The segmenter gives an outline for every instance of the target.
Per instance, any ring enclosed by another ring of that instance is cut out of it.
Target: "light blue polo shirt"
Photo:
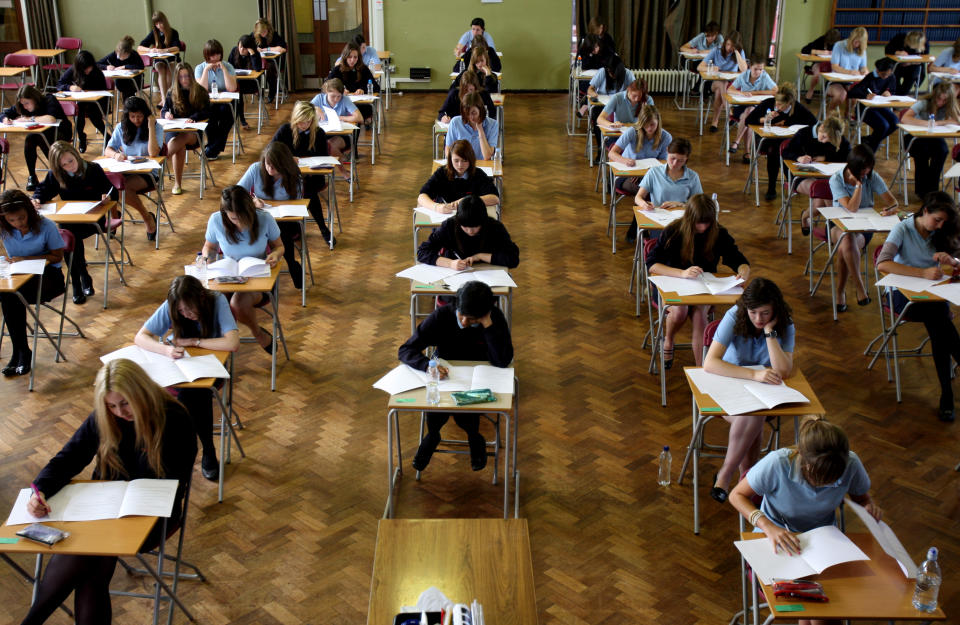
[[[736,54],[732,53],[728,56],[723,56],[723,47],[717,47],[712,49],[704,60],[711,62],[716,66],[719,71],[724,72],[738,72],[739,70]],[[744,52],[740,49],[740,55],[745,58]]]
[[[667,165],[665,164],[649,169],[640,182],[639,187],[647,190],[649,201],[655,206],[659,206],[668,201],[685,202],[694,195],[703,193],[701,182],[698,174],[688,167],[684,167],[684,172],[680,179],[674,180],[667,174]]]
[[[844,473],[836,482],[825,486],[813,487],[803,476],[800,468],[798,455],[791,456],[795,449],[783,448],[770,452],[749,470],[746,477],[752,490],[762,496],[760,510],[775,524],[790,531],[800,533],[835,523],[835,511],[847,493],[856,496],[867,495],[870,487],[870,479],[857,455],[850,450]]]
[[[327,99],[327,93],[319,93],[311,100],[311,104],[315,107],[319,107],[324,106],[332,109],[336,112],[338,116],[349,116],[358,110],[352,100],[344,95],[337,104],[336,106],[331,106]]]
[[[230,76],[235,76],[236,72],[233,66],[225,60],[221,62],[222,69],[211,70],[208,74],[211,88],[214,81],[215,81],[220,91],[226,91],[226,85],[224,75],[224,69]],[[202,62],[195,67],[195,79],[199,81],[204,69],[208,63]]]
[[[874,208],[875,203],[875,196],[886,193],[888,188],[881,176],[874,169],[862,184],[860,209]],[[833,198],[833,205],[840,205],[838,199],[851,197],[855,189],[855,185],[848,184],[844,179],[844,168],[832,174],[829,180],[829,184]]]
[[[722,34],[717,34],[712,44],[708,43],[704,32],[701,32],[692,39],[686,44],[688,47],[692,47],[698,50],[708,50],[720,47],[724,40]]]
[[[463,139],[469,141],[474,151],[478,158],[482,157],[481,147],[478,132],[463,120],[462,116],[458,115],[451,119],[446,137],[446,146],[451,148],[455,141]],[[490,146],[495,148],[497,144],[498,130],[498,126],[497,121],[485,116],[482,123],[482,127],[487,141]]]
[[[607,95],[612,95],[617,92],[613,90],[613,84],[608,90],[607,85],[607,79],[606,70],[602,68],[593,76],[589,84],[596,90],[598,94]],[[635,78],[631,70],[626,69],[624,81],[620,91],[625,91],[626,87],[634,82]]]
[[[925,240],[919,233],[916,228],[914,215],[911,215],[894,226],[886,238],[885,242],[895,245],[898,249],[893,261],[901,264],[923,269],[935,266],[939,264],[932,258],[936,252],[932,242],[932,232]]]
[[[772,90],[777,88],[777,85],[765,70],[761,72],[760,77],[755,81],[751,83],[750,74],[750,68],[742,73],[733,81],[732,86],[735,89],[746,92]]]
[[[128,144],[123,141],[123,133],[122,126],[118,124],[109,141],[107,147],[133,157],[149,157],[148,135],[144,136],[139,131],[132,143]],[[163,142],[164,132],[158,121],[155,125],[155,135],[158,148],[163,146]],[[140,130],[145,130],[142,126]]]
[[[265,211],[257,210],[256,214],[259,227],[256,240],[250,240],[250,230],[245,230],[238,233],[238,240],[235,244],[228,239],[223,226],[222,216],[219,211],[212,214],[208,220],[205,241],[218,245],[225,256],[238,260],[248,256],[262,259],[266,257],[268,242],[280,238],[280,230],[274,218]]]
[[[865,50],[859,54],[846,50],[847,40],[845,39],[836,42],[832,48],[831,59],[831,65],[849,70],[859,70],[867,67],[867,59]]]
[[[930,111],[932,100],[928,99],[920,99],[910,107],[917,118],[925,122],[929,119]],[[947,107],[945,106],[937,110],[934,114],[936,122],[947,118]]]
[[[737,306],[733,305],[725,314],[715,332],[714,340],[727,347],[722,360],[731,364],[742,366],[761,365],[765,367],[770,367],[771,363],[765,339],[761,334],[755,337],[748,337],[734,334]],[[776,339],[784,352],[790,353],[794,352],[795,336],[795,325],[791,322],[783,335]]]
[[[31,230],[25,235],[15,228],[9,233],[0,230],[0,239],[3,243],[7,254],[12,257],[22,257],[44,255],[54,250],[63,249],[65,245],[56,223],[41,215],[39,231],[35,232]],[[61,267],[61,263],[53,263],[54,267]]]
[[[253,194],[255,196],[262,199],[286,200],[293,199],[299,199],[300,193],[297,194],[297,198],[291,198],[284,187],[280,178],[274,180],[271,186],[272,194],[269,194],[263,184],[261,173],[261,163],[258,161],[250,165],[237,184]]]
[[[667,159],[667,148],[672,141],[672,137],[669,132],[661,129],[661,139],[658,147],[654,147],[654,138],[646,139],[643,143],[640,150],[637,150],[638,130],[633,127],[628,127],[621,135],[616,142],[616,146],[621,147],[623,158],[636,159],[655,158],[661,160]]]
[[[467,30],[461,37],[458,42],[458,45],[469,47],[474,37],[472,31],[473,30]],[[493,37],[488,32],[484,30],[483,37],[489,47],[495,48]]]
[[[226,298],[222,293],[215,293],[215,307],[214,312],[215,316],[211,334],[203,338],[221,338],[227,333],[238,329],[236,322]],[[164,301],[144,324],[144,328],[152,334],[164,339],[172,327],[172,321],[168,301]],[[184,322],[195,325],[195,335],[200,333],[200,323],[184,319]]]
[[[634,123],[638,120],[633,111],[634,107],[627,97],[626,90],[613,94],[603,109],[603,112],[614,121],[624,124]],[[655,103],[649,93],[646,100],[646,104],[652,105]]]
[[[945,67],[960,70],[960,60],[956,61],[953,61],[953,48],[949,47],[942,52],[936,59],[933,64],[938,67]],[[933,83],[934,85],[944,80],[938,78],[934,78]]]

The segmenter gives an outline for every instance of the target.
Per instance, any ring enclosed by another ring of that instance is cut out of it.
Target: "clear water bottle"
[[[770,111],[768,108],[764,117],[764,131],[770,131],[771,127],[771,118]]]
[[[918,571],[915,589],[912,602],[914,607],[920,611],[929,612],[935,611],[937,607],[939,589],[942,579],[941,572],[938,562],[938,551],[936,547],[931,547],[928,551],[926,559]]]
[[[712,197],[712,201],[715,207],[717,219],[719,219],[720,209],[718,198],[718,194],[713,192]]]
[[[493,157],[493,171],[498,173],[502,173],[502,153],[499,147],[495,149]]]
[[[218,84],[215,78],[211,76],[210,81],[211,89],[211,93],[212,97],[217,97],[219,93],[219,89]]]
[[[578,76],[582,75],[582,58],[579,54],[576,59],[575,70],[575,74]]]
[[[934,114],[930,114],[928,120],[928,131],[932,132],[935,130],[936,124],[935,116]]]
[[[11,264],[5,256],[0,256],[0,280],[7,280],[12,277],[11,268]]]
[[[669,486],[671,482],[671,471],[672,457],[669,446],[664,446],[662,451],[659,456],[659,467],[657,484],[661,486]]]
[[[197,271],[197,278],[203,285],[206,289],[208,285],[207,258],[199,251],[196,257],[195,264]]]
[[[369,79],[368,78],[367,89],[366,93],[369,95],[373,95],[374,93],[373,80]]]
[[[427,403],[432,406],[439,405],[440,401],[439,383],[440,379],[439,365],[437,360],[434,358],[428,362],[428,379],[426,387],[426,395]]]
[[[459,60],[458,73],[462,73],[465,69],[465,63],[464,58],[462,55]]]

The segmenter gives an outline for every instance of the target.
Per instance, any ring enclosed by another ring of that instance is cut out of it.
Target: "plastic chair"
[[[155,242],[155,249],[159,249],[161,225],[166,224],[170,229],[171,233],[175,233],[174,225],[166,207],[159,188],[159,181],[163,179],[163,169],[157,182],[141,191],[137,192],[137,196],[150,201],[154,206],[154,216],[157,227]],[[125,178],[123,173],[105,172],[112,185],[117,189],[120,195],[120,202],[121,214],[124,219],[130,218],[131,223],[142,224],[143,220],[133,217],[126,208],[126,199]],[[149,194],[156,192],[156,199]],[[167,148],[164,144],[161,154]]]
[[[13,173],[8,167],[10,146],[8,139],[4,138],[0,138],[0,189],[6,190],[8,176],[12,179],[15,185],[19,188],[20,186]]]
[[[501,437],[500,418],[499,414],[493,415],[482,413],[477,416],[483,417],[494,426],[494,440],[486,443],[487,448],[493,448],[493,452],[487,452],[488,457],[492,456],[494,460],[492,484],[496,485],[498,481],[499,457],[499,451],[503,444]],[[461,439],[441,439],[439,445],[445,445],[453,448],[447,449],[437,448],[434,453],[469,455],[469,441]],[[422,441],[424,437],[426,421],[426,412],[421,412],[419,431],[419,440]],[[414,473],[416,481],[420,481],[422,472],[418,470]],[[504,472],[506,480],[506,466]]]
[[[37,56],[32,54],[7,54],[4,58],[4,67],[36,68],[38,61]],[[17,82],[0,82],[0,107],[5,106],[4,100],[6,91],[18,91],[22,85],[32,85],[36,83],[32,80],[22,80]]]
[[[82,40],[78,38],[66,37],[59,37],[56,42],[54,47],[58,49],[63,49],[66,51],[60,54],[57,62],[42,65],[41,68],[45,74],[44,89],[53,84],[57,83],[53,80],[54,72],[58,75],[67,69],[71,67],[71,64],[64,62],[66,53],[70,51],[78,52],[82,47]]]

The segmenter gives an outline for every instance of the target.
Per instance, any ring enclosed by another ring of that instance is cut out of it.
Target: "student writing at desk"
[[[374,47],[369,45],[362,33],[356,33],[351,40],[358,48],[360,52],[360,62],[366,66],[372,71],[377,71],[381,69],[382,65],[377,51]],[[337,63],[341,61],[343,57],[341,56]]]
[[[754,95],[775,95],[777,86],[765,69],[765,55],[758,53],[753,53],[748,59],[748,69],[740,74],[729,87],[728,92],[733,94]],[[736,105],[731,108],[731,116],[738,120],[738,130],[734,141],[729,148],[729,153],[735,153],[745,133],[749,130],[746,126],[747,117],[754,109],[756,105]]]
[[[175,359],[187,356],[187,347],[236,352],[239,346],[239,332],[226,297],[221,293],[207,290],[199,280],[191,276],[178,276],[171,282],[166,299],[137,332],[133,342],[140,348]],[[219,477],[219,465],[213,440],[212,390],[183,388],[177,390],[177,397],[192,417],[194,428],[202,446],[201,471],[204,478],[215,482]]]
[[[469,61],[464,69],[460,70],[454,69],[459,72],[458,76],[453,80],[452,87],[459,87],[464,72],[471,69],[476,72],[483,82],[483,86],[489,93],[499,92],[499,82],[497,76],[492,72],[500,70],[494,68],[491,64],[490,57],[485,47],[476,47],[469,55]]]
[[[927,195],[915,213],[895,226],[886,239],[877,260],[877,268],[883,272],[919,277],[934,280],[943,278],[942,265],[951,265],[955,275],[960,264],[955,257],[960,246],[960,219],[956,205],[950,196],[942,192],[934,192]],[[954,422],[954,399],[951,376],[951,358],[960,363],[960,337],[951,317],[948,301],[916,302],[910,306],[909,319],[923,322],[929,336],[934,363],[941,391],[938,414],[940,421]],[[907,299],[898,289],[893,294],[893,308],[898,314],[906,305]]]
[[[284,200],[301,199],[302,181],[299,168],[288,147],[284,143],[273,142],[263,149],[260,160],[250,165],[237,184],[247,190],[252,198],[254,206],[258,209],[264,208],[265,201],[281,204]],[[293,237],[300,234],[300,223],[284,223],[279,225],[285,258],[294,287],[298,290],[302,288],[302,268],[296,257],[296,252],[293,242]]]
[[[297,101],[292,109],[289,122],[280,125],[271,141],[282,143],[289,148],[293,156],[300,157],[328,156],[328,146],[326,133],[319,127],[315,108],[307,101]],[[309,199],[308,210],[314,218],[325,242],[329,244],[331,235],[323,214],[322,205],[319,198],[319,192],[326,188],[326,176],[310,175],[303,178],[303,195]]]
[[[61,264],[64,253],[64,243],[56,224],[45,217],[39,215],[28,197],[22,191],[10,189],[0,193],[0,241],[10,262],[32,259],[44,259],[47,263],[43,271],[40,298],[44,303],[65,292],[65,284]],[[23,375],[30,372],[32,353],[28,346],[26,319],[26,310],[23,303],[15,293],[0,293],[0,307],[12,345],[11,359],[0,372],[7,377]],[[40,279],[31,279],[19,288],[19,292],[27,302],[35,302]]]
[[[469,142],[465,140],[457,140],[448,152],[446,165],[437,168],[420,190],[417,201],[419,206],[443,213],[451,213],[456,210],[460,199],[466,196],[478,197],[485,206],[497,205],[500,200],[496,188],[491,177],[477,167],[475,154]]]
[[[835,43],[843,38],[839,30],[835,28],[832,28],[824,34],[801,48],[801,54],[808,55],[814,55],[824,57],[830,57]],[[809,88],[804,97],[804,101],[809,105],[812,101],[815,90],[819,83],[821,72],[830,72],[831,66],[829,61],[813,63],[810,69],[811,79]]]
[[[284,254],[284,248],[277,223],[269,213],[256,209],[248,191],[239,185],[231,185],[222,190],[219,211],[211,215],[208,221],[202,253],[205,258],[212,259],[216,257],[218,249],[226,256],[238,260],[247,257],[262,258],[272,268]],[[230,300],[231,309],[239,322],[248,327],[258,344],[268,353],[272,353],[272,336],[265,330],[257,325],[255,308],[267,300],[267,294],[238,292],[233,294]],[[267,254],[268,243],[271,250]]]
[[[427,371],[429,359],[422,353],[428,348],[435,347],[434,356],[448,360],[489,361],[492,366],[508,367],[513,359],[513,348],[510,331],[502,312],[494,306],[494,297],[491,288],[480,281],[469,281],[458,290],[455,304],[438,307],[418,326],[414,333],[397,351],[400,361],[418,370]],[[487,462],[486,442],[479,430],[479,415],[472,413],[456,413],[453,420],[467,433],[473,471],[483,470]],[[449,419],[449,414],[427,413],[426,418],[428,431],[421,442],[412,464],[415,470],[421,471],[425,469],[441,439],[441,428]],[[446,367],[440,367],[441,379],[447,376]]]
[[[647,211],[659,208],[675,208],[683,206],[693,196],[704,192],[698,174],[686,165],[693,147],[688,139],[680,137],[672,140],[667,149],[666,164],[653,167],[642,177],[634,200],[636,205]]]
[[[766,278],[755,278],[744,290],[736,305],[727,310],[718,326],[704,362],[704,369],[709,373],[777,385],[792,372],[795,331],[790,308],[776,284]],[[738,469],[742,475],[755,463],[760,451],[764,417],[737,415],[723,417],[731,423],[726,455],[721,468],[715,476],[710,496],[721,504],[728,499],[727,487]],[[762,369],[747,368],[753,365],[762,365]]]
[[[488,91],[483,87],[479,74],[472,69],[468,69],[460,76],[459,87],[451,86],[436,118],[443,123],[449,123],[451,118],[461,114],[461,99],[470,93],[478,93],[486,107],[488,119],[497,119],[496,107]]]
[[[738,277],[745,281],[749,280],[750,268],[748,261],[738,248],[733,238],[726,229],[717,222],[716,205],[710,197],[702,193],[693,196],[687,203],[682,217],[665,228],[646,260],[651,274],[685,278],[697,278],[705,272],[716,273],[721,262],[735,271]],[[703,337],[710,306],[671,306],[667,309],[663,343],[664,369],[672,368],[674,356],[674,342],[676,334],[688,317],[692,317],[692,349],[697,367],[702,363]]]
[[[582,69],[592,69],[586,66],[588,55],[583,54],[584,50],[589,53],[596,49],[592,46],[585,46],[587,40],[591,40],[608,54],[616,54],[616,46],[613,38],[610,34],[605,23],[597,17],[592,17],[588,23],[586,36],[581,44],[580,48],[582,60],[584,64]],[[595,67],[602,67],[602,63]]]
[[[347,94],[358,95],[367,93],[368,88],[372,88],[373,93],[380,93],[379,83],[374,77],[370,69],[360,60],[361,52],[358,46],[352,42],[348,42],[344,47],[341,58],[329,73],[328,79],[340,79],[343,83]],[[362,115],[366,129],[371,128],[373,112],[373,104],[361,103],[356,105]]]
[[[734,72],[741,73],[747,71],[748,65],[746,56],[742,49],[742,37],[739,31],[732,31],[719,47],[712,49],[707,56],[698,66],[698,71],[706,71],[707,67],[712,65],[720,72]],[[710,132],[718,132],[719,115],[724,110],[723,97],[726,92],[728,84],[725,80],[707,80],[703,87],[703,91],[711,91],[714,95],[713,103],[714,115],[710,128]]]
[[[85,50],[80,50],[77,55],[72,66],[65,70],[57,84],[58,91],[70,92],[85,91],[103,91],[107,89],[106,79],[91,53]],[[100,98],[93,101],[77,102],[76,128],[78,149],[82,154],[86,151],[87,143],[87,138],[84,132],[85,120],[89,119],[92,125],[106,138],[105,126],[103,116],[108,98]]]
[[[896,214],[898,202],[881,177],[874,169],[875,159],[869,148],[863,145],[857,145],[851,151],[845,168],[831,175],[829,182],[834,203],[843,207],[852,212],[856,212],[861,209],[870,210],[875,207],[875,196],[880,196],[883,204],[879,211],[883,216]],[[838,252],[840,259],[837,286],[837,311],[843,312],[847,311],[845,288],[848,277],[852,277],[855,282],[857,302],[860,306],[867,306],[872,300],[867,293],[860,270],[860,253],[872,238],[873,232],[865,234],[859,233],[848,233],[840,244]],[[835,242],[841,235],[840,228],[833,228],[829,231]],[[825,239],[825,234],[817,236]]]
[[[120,123],[108,142],[103,155],[122,162],[130,158],[156,157],[160,154],[163,132],[146,101],[139,97],[133,96],[125,100]],[[151,241],[155,240],[157,226],[155,217],[147,210],[138,194],[154,190],[159,180],[160,169],[150,174],[124,174],[125,202],[140,215],[146,225],[146,238]]]
[[[134,50],[135,42],[131,36],[125,35],[117,44],[114,50],[99,60],[96,65],[102,70],[125,70],[136,71],[144,69],[143,58]],[[120,94],[121,99],[124,100],[135,95],[138,89],[142,87],[142,75],[135,78],[114,78],[114,83]]]
[[[45,516],[49,510],[45,500],[57,493],[92,461],[94,465],[92,480],[175,479],[180,483],[170,519],[180,519],[183,492],[189,482],[196,455],[196,440],[191,420],[185,409],[163,389],[155,384],[139,366],[127,359],[118,359],[102,366],[95,377],[93,410],[61,450],[51,459],[33,481],[42,496],[32,495],[27,507],[29,513],[38,518]],[[42,624],[73,591],[75,617],[77,625],[98,625],[111,622],[112,611],[109,587],[117,562],[116,556],[82,556],[54,554],[50,558],[38,587],[36,598],[23,621],[23,625]],[[154,549],[164,537],[160,535],[163,526],[159,522],[143,544],[142,551]]]
[[[259,52],[256,47],[253,35],[244,35],[239,38],[237,45],[231,51],[228,58],[228,63],[236,70],[240,69],[254,71],[259,71],[263,69],[263,61]],[[244,115],[245,95],[258,93],[259,82],[254,80],[237,80],[237,88],[241,95],[237,102],[237,116],[244,130],[249,130],[250,126],[247,122]]]
[[[47,151],[49,145],[58,140],[70,141],[72,137],[72,125],[64,112],[60,103],[53,94],[44,94],[32,85],[23,85],[17,91],[15,103],[4,111],[0,117],[0,123],[7,125],[12,124],[14,120],[53,124],[59,122],[59,126],[48,128],[41,133],[27,134],[24,138],[23,152],[28,174],[25,187],[27,191],[35,190],[37,183],[36,170],[37,150]]]
[[[476,37],[482,37],[486,44],[491,47],[495,47],[493,38],[485,29],[485,22],[483,18],[477,17],[471,21],[470,30],[466,31],[459,39],[454,51],[454,56],[458,58],[468,51],[471,44]]]
[[[457,202],[455,216],[444,221],[417,250],[417,262],[444,267],[449,267],[461,271],[467,269],[475,263],[484,263],[512,268],[518,267],[519,261],[519,248],[512,240],[505,226],[499,221],[488,216],[486,206],[478,196],[469,195]]]
[[[860,76],[867,74],[867,58],[866,54],[868,39],[867,29],[858,26],[850,34],[847,39],[838,41],[834,45],[831,54],[831,71],[836,73]],[[827,89],[825,96],[827,100],[826,112],[829,113],[845,102],[847,98],[848,83],[831,83]]]
[[[719,48],[723,43],[724,39],[720,31],[720,25],[715,21],[711,21],[705,26],[703,31],[681,46],[681,51],[699,54],[702,53],[708,53],[715,48]]]
[[[152,30],[140,43],[137,50],[139,54],[157,53],[163,52],[175,55],[164,59],[153,59],[153,67],[158,76],[158,85],[160,93],[166,93],[171,86],[171,64],[181,61],[179,56],[181,40],[178,31],[172,28],[166,15],[161,11],[154,11],[151,17]]]
[[[784,148],[782,155],[784,160],[793,160],[801,164],[847,162],[851,147],[845,136],[845,125],[836,111],[814,126],[807,126],[799,130]],[[813,186],[815,178],[804,178],[796,187],[797,192],[809,196]],[[801,214],[801,230],[804,236],[808,236],[810,231],[809,221],[810,217],[810,209],[804,209]],[[812,208],[816,209],[827,204],[825,199],[812,199]]]
[[[468,141],[476,154],[483,160],[489,160],[493,158],[497,143],[498,131],[497,120],[487,117],[486,109],[480,96],[476,92],[466,94],[461,101],[461,114],[451,119],[445,141],[445,157],[448,153],[454,142],[462,139]]]
[[[176,82],[167,93],[160,114],[167,120],[186,118],[195,122],[209,119],[211,112],[209,95],[206,89],[196,82],[191,66],[187,63],[178,63],[175,69]],[[172,160],[175,181],[171,194],[178,195],[183,194],[182,178],[187,148],[193,149],[201,144],[198,132],[168,132],[163,136],[167,146],[167,156]]]
[[[875,61],[875,70],[866,75],[861,81],[850,88],[846,95],[851,99],[855,100],[860,99],[870,100],[878,96],[889,96],[896,92],[896,80],[893,75],[894,61],[884,56]],[[861,142],[875,152],[883,140],[897,130],[899,118],[891,109],[871,107],[864,112],[863,120],[873,131]]]
[[[594,34],[588,33],[583,39],[578,50],[578,56],[580,57],[582,70],[591,70],[602,69],[611,55],[616,54],[610,49],[605,47],[601,39]]]
[[[886,45],[884,50],[885,54],[901,56],[914,55],[929,55],[930,51],[928,43],[923,31],[913,31],[906,33],[900,33],[894,36]],[[908,95],[921,80],[921,73],[922,63],[915,61],[899,62],[896,67],[896,85],[895,94],[900,95]]]
[[[230,63],[223,60],[224,53],[222,45],[216,38],[206,41],[203,50],[204,61],[194,68],[194,77],[197,83],[209,92],[215,83],[220,91],[236,92],[238,88],[235,69]],[[234,123],[233,108],[229,103],[211,103],[209,122],[206,132],[207,140],[205,151],[207,159],[216,160],[225,147],[228,135]],[[238,109],[243,110],[239,103]]]
[[[64,141],[56,141],[51,148],[49,155],[50,170],[43,181],[34,192],[32,199],[34,206],[39,209],[40,205],[48,202],[57,197],[64,201],[102,201],[116,196],[116,191],[99,164],[84,160],[75,147]],[[85,257],[84,239],[97,233],[96,227],[91,224],[64,224],[63,229],[70,231],[74,236],[74,248],[71,263],[71,279],[74,304],[82,304],[89,297],[95,294]],[[101,219],[101,229],[106,230],[106,221]]]
[[[286,53],[288,44],[275,30],[268,20],[261,18],[256,21],[251,35],[254,37],[256,46],[261,54],[268,52],[282,55]],[[278,67],[274,60],[267,60],[266,65],[266,79],[268,90],[267,103],[271,103],[276,96]]]
[[[619,56],[614,55],[609,57],[604,68],[597,72],[590,81],[587,92],[589,98],[595,99],[600,95],[613,95],[625,90],[627,86],[635,81],[634,73],[627,69]],[[587,112],[588,105],[585,103],[580,110],[581,117]],[[594,123],[599,115],[599,110],[595,110]]]
[[[953,88],[949,83],[941,82],[931,88],[930,92],[920,98],[902,117],[903,124],[927,127],[930,117],[934,117],[934,125],[939,126],[960,123],[960,107]],[[915,163],[915,193],[922,199],[928,192],[939,190],[941,173],[949,150],[945,139],[936,137],[917,137],[910,143],[909,152]]]
[[[320,123],[326,120],[327,113],[323,112],[324,107],[332,109],[342,122],[357,124],[362,123],[362,116],[358,109],[349,98],[344,97],[344,86],[341,80],[336,78],[326,80],[321,87],[321,92],[314,97],[309,103],[316,108],[316,117]],[[351,146],[351,136],[330,135],[327,140],[329,155],[340,159]],[[343,180],[350,180],[342,165],[337,165],[337,170]]]
[[[654,105],[654,99],[649,95],[646,81],[642,78],[638,78],[627,86],[626,90],[615,93],[603,108],[596,121],[593,130],[598,151],[608,149],[613,140],[608,140],[607,146],[601,141],[600,126],[616,129],[637,123],[642,108],[646,105]]]
[[[940,53],[933,62],[930,67],[930,72],[953,74],[960,73],[960,37],[955,42]],[[938,77],[934,77],[931,84],[936,85],[944,80]],[[955,84],[955,95],[957,88]]]

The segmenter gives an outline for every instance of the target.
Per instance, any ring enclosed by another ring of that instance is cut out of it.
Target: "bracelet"
[[[195,341],[195,347],[199,347],[200,345],[200,338],[196,338]]]
[[[755,527],[756,527],[760,517],[764,516],[762,511],[759,508],[750,515],[749,519],[749,523]]]

